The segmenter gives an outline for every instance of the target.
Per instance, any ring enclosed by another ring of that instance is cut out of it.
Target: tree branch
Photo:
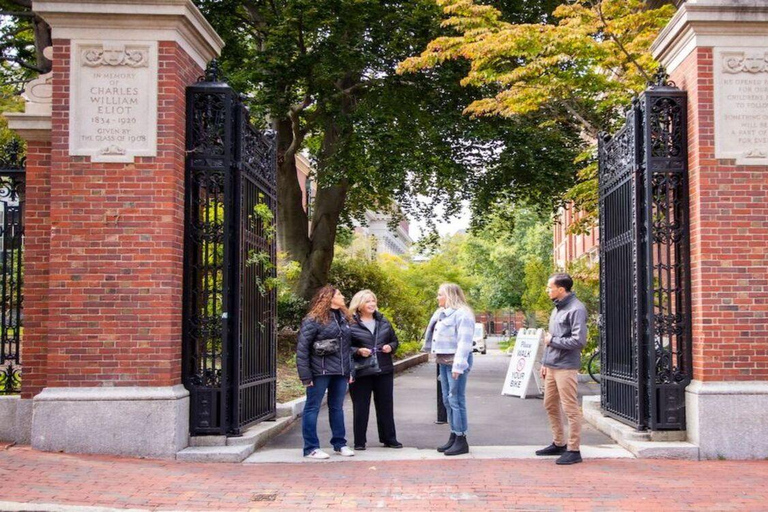
[[[307,132],[301,128],[300,119],[300,113],[312,104],[311,95],[306,94],[302,103],[290,107],[289,114],[288,114],[291,121],[292,139],[291,143],[286,150],[285,154],[288,156],[294,155],[299,149]]]
[[[32,9],[32,0],[10,0],[13,4],[30,9]]]
[[[36,14],[32,12],[12,11],[6,11],[0,10],[0,16],[9,16],[23,18],[34,18]]]
[[[565,99],[561,103],[565,110],[577,120],[581,125],[584,130],[590,138],[590,142],[594,142],[597,141],[600,130],[593,123],[589,121],[583,116],[571,105]]]
[[[13,62],[28,70],[33,71],[39,73],[46,73],[50,71],[31,64],[19,58],[0,58],[0,60],[4,60],[8,62]]]
[[[629,60],[638,70],[642,76],[646,79],[647,83],[653,81],[643,68],[627,50],[615,34],[609,29],[608,24],[604,16],[600,1],[596,5],[596,9],[603,25],[604,32],[608,34],[609,36]]]

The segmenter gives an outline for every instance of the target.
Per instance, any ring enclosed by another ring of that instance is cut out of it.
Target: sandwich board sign
[[[517,396],[524,399],[528,397],[543,395],[543,384],[540,377],[541,360],[543,353],[543,341],[544,331],[540,329],[522,329],[518,334],[509,365],[501,395]]]

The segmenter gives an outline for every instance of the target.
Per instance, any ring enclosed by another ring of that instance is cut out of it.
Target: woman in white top
[[[467,303],[462,289],[454,283],[445,283],[440,286],[437,294],[438,308],[431,319],[427,329],[424,350],[435,354],[441,382],[443,400],[451,429],[450,437],[447,443],[436,449],[448,456],[464,454],[470,452],[466,436],[468,428],[466,401],[465,397],[468,374],[472,365],[472,341],[475,324],[474,313]]]

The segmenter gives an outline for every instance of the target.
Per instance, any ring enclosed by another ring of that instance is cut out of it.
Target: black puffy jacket
[[[376,346],[378,360],[381,373],[390,373],[394,370],[392,356],[397,349],[399,343],[392,324],[377,310],[374,314],[375,323],[374,334],[361,322],[358,315],[355,316],[351,326],[352,340],[352,344],[353,350],[360,348],[367,348],[372,350]],[[392,350],[390,353],[382,353],[380,348],[387,344],[391,346]],[[364,359],[360,356],[353,356],[359,360]]]
[[[350,327],[345,317],[337,310],[333,310],[330,322],[323,324],[313,319],[305,318],[301,325],[298,337],[297,348],[297,369],[300,380],[305,384],[313,380],[313,377],[323,375],[339,375],[350,376],[351,366]],[[315,341],[334,338],[341,340],[339,351],[335,354],[324,356],[319,356],[315,354],[312,348]]]

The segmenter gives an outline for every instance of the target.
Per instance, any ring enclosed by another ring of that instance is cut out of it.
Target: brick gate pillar
[[[170,457],[188,444],[188,393],[181,384],[181,316],[184,218],[185,88],[201,75],[208,61],[219,54],[223,43],[190,0],[34,0],[34,11],[51,25],[53,36],[49,141],[30,143],[28,167],[25,297],[25,317],[23,398],[32,399],[31,444],[42,450]],[[11,126],[32,122],[21,115],[11,121]]]
[[[653,45],[654,56],[669,70],[673,82],[688,92],[692,301],[694,380],[686,392],[688,439],[699,446],[701,457],[758,458],[768,457],[768,438],[765,427],[768,423],[768,5],[761,1],[729,0],[687,0]]]

